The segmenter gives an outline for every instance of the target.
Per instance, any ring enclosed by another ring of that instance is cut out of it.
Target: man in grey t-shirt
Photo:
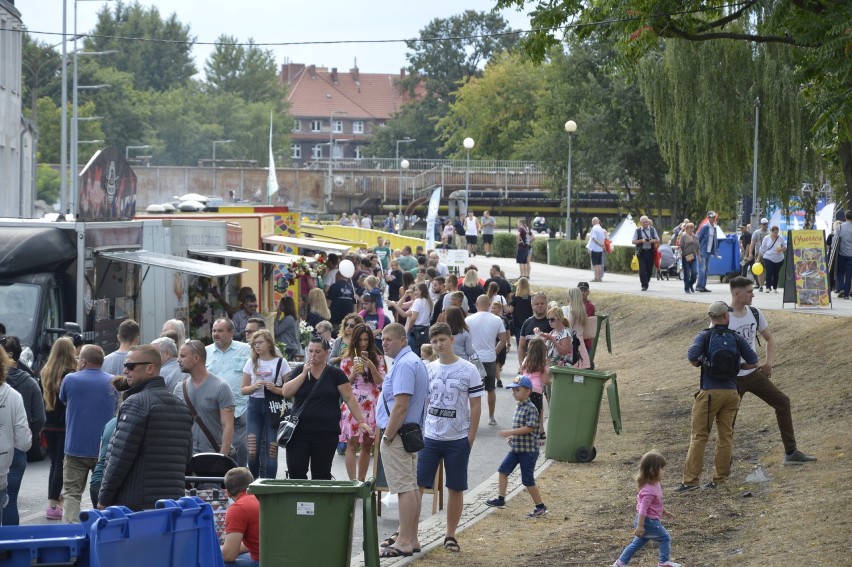
[[[135,321],[131,319],[126,319],[118,326],[117,338],[119,342],[119,349],[113,352],[105,357],[101,369],[102,371],[114,376],[120,375],[124,375],[124,363],[130,348],[139,344],[140,330],[139,324]]]
[[[756,252],[762,243],[764,238],[769,234],[769,222],[767,218],[761,218],[759,228],[753,232],[751,242],[749,249],[749,259],[753,262],[757,262],[761,259],[756,257]],[[758,291],[763,291],[765,272],[762,272],[759,276],[755,276],[759,287]]]
[[[492,252],[492,247],[494,236],[494,230],[496,226],[496,219],[490,215],[490,211],[485,210],[481,222],[481,228],[484,250],[486,254],[486,257],[490,257]]]
[[[190,378],[177,385],[173,393],[185,402],[184,386],[191,404],[190,411],[193,415],[193,453],[212,452],[228,455],[231,450],[234,432],[234,408],[235,404],[233,394],[227,382],[213,374],[208,372],[206,366],[206,353],[203,343],[197,340],[191,340],[181,347],[178,357],[178,363],[182,371],[189,374]],[[197,422],[196,414],[212,437],[213,444]]]

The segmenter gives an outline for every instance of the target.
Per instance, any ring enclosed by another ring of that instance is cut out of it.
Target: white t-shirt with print
[[[470,408],[469,399],[484,396],[485,392],[479,372],[473,364],[460,358],[454,364],[444,365],[437,360],[427,364],[429,379],[429,389],[424,430],[424,435],[430,439],[441,441],[452,441],[467,437],[470,429]]]
[[[251,375],[251,384],[255,384],[260,381],[271,382],[275,381],[276,385],[281,385],[285,376],[292,370],[286,360],[281,359],[281,367],[278,378],[273,381],[273,376],[275,372],[279,359],[266,360],[258,359],[258,367],[255,373],[253,361],[249,357],[243,369],[243,373]],[[256,398],[265,398],[265,387],[251,393],[249,397]]]
[[[729,321],[728,328],[736,332],[743,337],[756,353],[758,351],[756,341],[756,334],[768,328],[768,323],[762,311],[757,310],[759,321],[756,321],[754,316],[750,307],[746,306],[744,317],[737,317],[733,311],[729,312]],[[745,376],[750,374],[757,369],[746,369],[739,372],[737,376]],[[747,364],[743,358],[740,364]]]

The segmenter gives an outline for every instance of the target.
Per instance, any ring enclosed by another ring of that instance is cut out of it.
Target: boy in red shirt
[[[225,489],[233,502],[227,509],[225,521],[225,529],[226,535],[221,551],[225,563],[243,567],[259,567],[259,503],[255,496],[246,493],[247,487],[255,480],[248,468],[238,467],[227,472],[224,478]]]

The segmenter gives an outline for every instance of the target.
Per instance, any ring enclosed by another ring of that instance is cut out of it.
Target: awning
[[[277,245],[283,245],[291,247],[305,248],[333,253],[346,252],[352,248],[352,245],[333,242],[317,239],[308,239],[274,235],[262,237],[262,241],[266,244]]]
[[[157,267],[207,277],[224,277],[246,272],[246,269],[232,266],[186,258],[172,255],[155,253],[144,250],[135,250],[131,251],[103,251],[97,252],[98,256],[116,261],[140,265]]]
[[[210,248],[189,248],[188,253],[196,255],[221,258],[233,260],[248,261],[278,265],[287,264],[300,259],[300,256],[285,254],[260,251],[251,249],[237,248],[232,249]]]

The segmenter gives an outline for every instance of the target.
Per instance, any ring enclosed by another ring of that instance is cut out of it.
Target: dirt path
[[[767,315],[779,346],[773,379],[791,399],[797,440],[802,450],[819,457],[819,462],[801,467],[782,467],[783,450],[773,410],[751,395],[744,399],[736,425],[733,470],[729,482],[717,489],[675,495],[670,490],[680,479],[688,442],[692,396],[698,385],[698,371],[686,363],[685,352],[696,332],[707,324],[704,306],[670,300],[595,293],[599,311],[611,314],[614,354],[599,353],[598,368],[617,372],[625,433],[615,436],[604,402],[596,440],[598,458],[590,464],[553,463],[538,482],[551,513],[536,521],[526,520],[530,497],[522,493],[501,510],[459,535],[461,555],[435,549],[418,562],[422,565],[491,566],[610,565],[630,540],[635,506],[635,468],[642,454],[653,447],[663,452],[669,462],[663,484],[667,507],[678,517],[666,523],[673,537],[672,559],[688,566],[764,565],[848,565],[852,539],[852,522],[849,511],[852,500],[852,381],[852,319],[827,316],[809,317],[775,311]],[[657,547],[652,544],[635,557],[631,565],[654,565]],[[746,478],[759,464],[771,480],[765,483],[746,483]],[[710,480],[714,443],[710,442],[703,481]]]

